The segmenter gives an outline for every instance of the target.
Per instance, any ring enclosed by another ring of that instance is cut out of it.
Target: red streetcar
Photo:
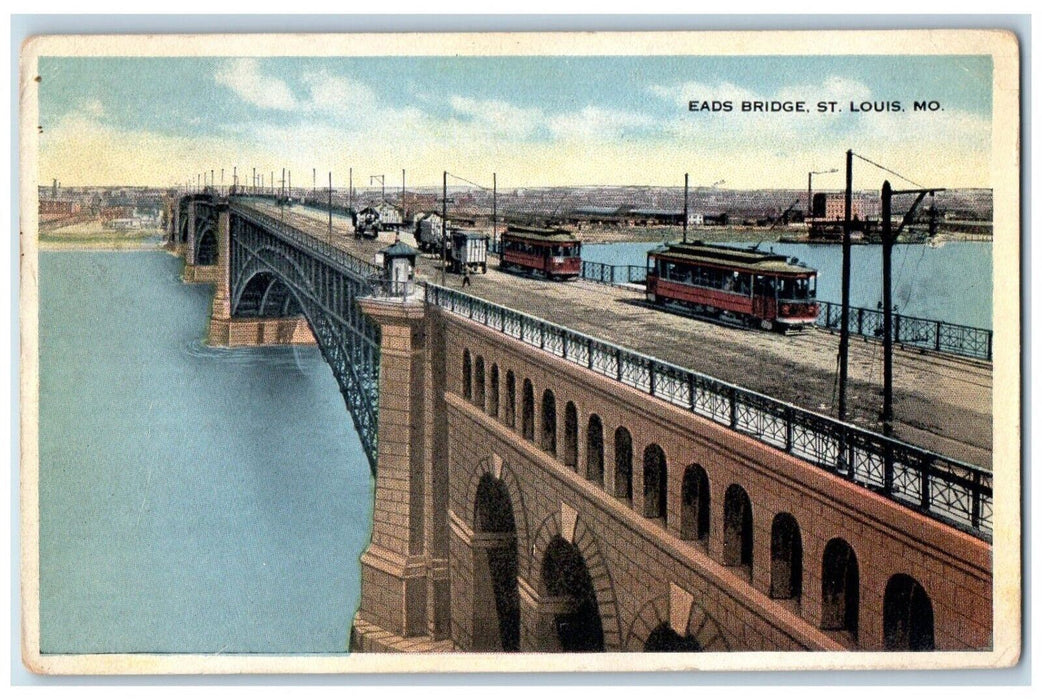
[[[689,309],[696,314],[741,322],[749,326],[758,325],[765,329],[795,329],[815,322],[819,308],[816,299],[816,270],[799,264],[795,258],[749,249],[739,249],[695,241],[691,243],[673,243],[648,252],[647,300],[660,305],[673,304]]]
[[[500,267],[505,270],[537,271],[548,279],[566,279],[578,276],[581,271],[581,243],[569,230],[557,228],[541,228],[510,225],[501,237],[502,249]]]

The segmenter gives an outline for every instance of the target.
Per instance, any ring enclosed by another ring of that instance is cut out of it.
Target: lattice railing
[[[427,303],[476,322],[549,353],[761,441],[967,532],[989,541],[992,529],[992,473],[988,470],[929,451],[642,354],[520,312],[430,283],[424,285]]]

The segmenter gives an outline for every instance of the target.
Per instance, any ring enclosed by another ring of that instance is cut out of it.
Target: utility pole
[[[492,239],[494,246],[496,242],[497,226],[497,176],[495,172],[493,174],[493,195],[492,218]]]
[[[317,168],[313,168],[313,186],[312,191],[317,194]]]
[[[329,234],[330,242],[332,245],[332,187],[331,170],[329,173],[328,204],[329,220]]]
[[[685,172],[684,181],[683,217],[683,243],[687,244],[688,223],[689,215],[688,204],[689,182],[689,174]]]
[[[882,208],[883,296],[883,311],[884,323],[883,334],[884,368],[883,408],[882,413],[883,433],[888,436],[892,434],[893,409],[893,360],[892,355],[894,335],[893,328],[892,275],[892,247],[904,227],[911,222],[917,209],[927,194],[932,197],[935,192],[944,192],[942,188],[934,189],[892,190],[889,181],[884,181],[882,189]],[[917,195],[915,200],[906,212],[897,230],[893,232],[891,219],[893,195]]]
[[[405,222],[406,212],[406,173],[405,169],[402,169],[402,223],[404,227]]]
[[[892,397],[892,294],[891,285],[892,279],[891,258],[893,241],[891,215],[892,188],[888,179],[882,185],[882,243],[883,265],[883,288],[882,292],[884,324],[883,335],[884,367],[883,408],[882,412],[883,434],[889,437],[892,433],[892,422],[893,416]]]
[[[237,188],[237,166],[233,166],[233,188]]]
[[[842,421],[846,420],[846,393],[848,374],[849,332],[850,281],[851,273],[851,234],[852,212],[852,172],[853,152],[848,149],[846,156],[846,183],[844,205],[844,219],[842,245],[841,302],[841,322],[839,348],[839,367],[838,418]],[[810,197],[810,179],[808,179],[808,197]]]
[[[287,186],[287,200],[292,199],[292,179],[291,170],[287,172],[288,179]]]
[[[353,168],[349,168],[349,210],[353,211]]]
[[[370,187],[374,180],[379,180],[381,184],[381,201],[384,202],[386,201],[385,187],[385,176],[381,174],[382,175],[370,175]]]
[[[252,171],[251,190],[251,194],[255,194],[257,190],[257,178],[256,167],[253,167]]]

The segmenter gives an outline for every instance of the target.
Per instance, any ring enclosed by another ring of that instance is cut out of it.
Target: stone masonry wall
[[[925,589],[933,608],[936,649],[988,649],[991,644],[992,606],[990,545],[775,449],[469,321],[438,312],[446,317],[445,362],[450,478],[450,566],[453,642],[457,648],[468,649],[472,632],[471,583],[474,562],[471,547],[477,481],[487,471],[507,484],[517,522],[523,651],[546,647],[546,633],[537,613],[542,552],[552,535],[561,534],[580,547],[593,579],[608,649],[641,649],[649,630],[671,617],[674,629],[685,627],[703,643],[732,650],[883,648],[883,600],[887,583],[894,574],[910,575]],[[860,579],[859,633],[856,640],[842,633],[822,631],[822,558],[827,541],[839,537],[856,553]],[[771,526],[778,513],[790,513],[798,522],[802,545],[802,595],[798,601],[770,599]],[[726,489],[740,484],[751,500],[754,538],[751,570],[723,565],[723,513]],[[685,467],[693,463],[705,468],[710,482],[710,532],[707,545],[680,537],[681,485]],[[541,398],[545,389],[555,392],[558,454],[563,452],[566,403],[572,401],[578,410],[578,468],[574,470],[538,447],[541,426]],[[663,448],[667,463],[667,518],[643,518],[643,452],[652,442]],[[614,496],[614,432],[621,425],[633,436],[633,504]],[[585,479],[586,428],[592,413],[604,423],[604,486]],[[484,361],[485,406],[462,399],[464,350],[470,350],[472,373],[479,357]],[[522,388],[525,378],[534,384],[535,443],[520,437]],[[507,370],[516,374],[516,428],[504,425]],[[499,370],[499,415],[488,416],[492,365]]]

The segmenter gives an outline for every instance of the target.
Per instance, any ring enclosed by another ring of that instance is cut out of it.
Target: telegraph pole
[[[917,209],[927,194],[932,197],[935,192],[944,192],[942,188],[932,189],[892,190],[889,181],[884,181],[882,189],[882,241],[883,263],[883,321],[884,378],[882,419],[883,423],[883,433],[888,436],[892,434],[893,408],[893,360],[892,355],[894,335],[893,325],[892,276],[892,247],[904,227],[911,222]],[[906,212],[897,230],[893,231],[891,219],[892,211],[892,196],[897,195],[909,195],[916,194],[916,199]]]
[[[493,174],[493,193],[492,226],[492,239],[494,245],[496,241],[497,227],[497,177],[495,171]]]
[[[839,351],[839,380],[838,403],[838,418],[842,421],[846,420],[846,393],[848,374],[849,332],[850,281],[851,273],[851,234],[852,212],[852,172],[853,152],[848,149],[846,156],[846,185],[844,203],[844,219],[842,245],[841,311]],[[810,197],[810,179],[808,179],[808,197]]]
[[[349,209],[353,212],[353,168],[349,168]]]
[[[406,173],[405,169],[402,169],[402,224],[404,228],[406,213]]]
[[[884,325],[883,334],[884,368],[883,407],[882,413],[883,433],[888,436],[892,434],[893,407],[892,384],[892,293],[891,286],[892,278],[891,259],[893,239],[891,217],[892,188],[888,180],[882,185],[882,242],[883,264],[883,288],[882,292]]]
[[[332,187],[331,170],[329,173],[328,204],[329,220],[329,233],[330,243],[332,243]]]
[[[688,222],[689,214],[688,203],[689,181],[689,174],[685,172],[684,181],[683,217],[683,243],[687,244]]]

